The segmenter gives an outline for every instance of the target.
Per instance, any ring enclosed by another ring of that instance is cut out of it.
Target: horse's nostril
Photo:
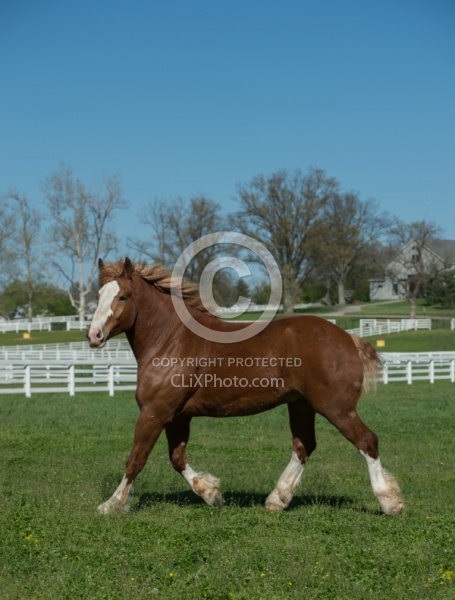
[[[97,345],[103,343],[105,338],[104,334],[101,328],[90,328],[87,334],[87,338],[91,344],[95,344]]]

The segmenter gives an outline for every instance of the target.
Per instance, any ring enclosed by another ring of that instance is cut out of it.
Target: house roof
[[[455,263],[455,240],[444,240],[435,240],[427,246],[441,258],[446,261],[450,262]]]

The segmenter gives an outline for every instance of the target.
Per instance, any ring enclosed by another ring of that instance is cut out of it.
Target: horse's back
[[[304,396],[308,398],[326,394],[338,395],[340,390],[344,390],[357,401],[362,389],[364,370],[361,358],[351,335],[336,325],[320,317],[308,315],[300,315],[277,319],[270,326],[269,334],[276,339],[276,349],[294,361],[290,364],[301,364],[298,372],[294,369],[293,377],[296,388]]]

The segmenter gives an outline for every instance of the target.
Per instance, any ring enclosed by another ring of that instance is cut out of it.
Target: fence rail
[[[39,344],[23,346],[0,346],[0,393],[23,393],[28,397],[36,393],[66,392],[73,396],[77,393],[91,391],[102,391],[114,395],[115,391],[126,390],[134,390],[136,386],[136,362],[126,339],[110,340],[108,347],[100,350],[91,350],[85,342],[77,342],[65,344]],[[393,353],[386,352],[381,353],[384,363],[378,379],[384,383],[403,382],[411,384],[417,381],[428,381],[432,383],[441,380],[455,381],[455,352],[409,353]],[[348,331],[362,337],[377,336],[405,330],[431,329],[431,319],[409,319],[393,320],[361,319],[359,328]],[[455,329],[455,318],[450,325]],[[79,325],[79,321],[74,321],[74,325]]]
[[[407,318],[396,320],[388,319],[360,319],[359,324],[359,328],[349,329],[348,331],[362,337],[378,336],[405,331],[430,330],[432,329],[431,319],[427,318],[412,319]]]
[[[120,364],[108,364],[102,363],[87,365],[73,363],[69,364],[61,362],[45,363],[31,361],[26,363],[6,363],[0,362],[0,393],[22,393],[29,397],[37,393],[63,392],[73,396],[77,393],[83,392],[100,391],[107,392],[113,397],[114,391],[129,390],[136,390],[137,370],[135,362]]]
[[[84,331],[88,329],[91,321],[85,320],[79,320],[77,316],[62,316],[58,317],[47,317],[35,318],[31,322],[26,320],[6,321],[0,321],[0,333],[13,332],[51,331],[54,324],[64,324],[67,331],[74,330]],[[431,329],[431,318],[423,318],[413,319],[405,318],[400,320],[386,319],[360,319],[360,327],[350,331],[362,337],[387,334],[402,331],[425,329]],[[262,312],[266,309],[266,305],[251,305],[250,310],[256,310]],[[220,316],[234,313],[228,309],[219,310]],[[452,318],[450,322],[450,329],[455,330],[455,318]],[[309,305],[298,305],[294,308],[304,308]],[[335,321],[332,318],[327,320]]]
[[[37,393],[63,392],[73,396],[77,393],[97,391],[108,392],[112,397],[117,390],[135,390],[137,372],[135,359],[131,357],[110,362],[108,357],[95,359],[74,361],[32,359],[0,360],[0,393],[21,393],[29,397]],[[385,353],[381,355],[384,362],[379,378],[384,383],[404,382],[411,384],[421,380],[433,383],[442,379],[455,383],[455,352],[441,352],[439,353],[417,353],[413,354]]]

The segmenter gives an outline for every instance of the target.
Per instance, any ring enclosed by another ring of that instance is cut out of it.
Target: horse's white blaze
[[[99,292],[99,298],[98,305],[92,320],[90,328],[90,332],[97,329],[102,330],[107,321],[108,318],[113,314],[111,306],[114,299],[118,294],[120,290],[119,284],[115,281],[111,281],[102,287]]]
[[[393,515],[401,513],[404,508],[404,503],[402,499],[399,486],[395,478],[387,471],[383,468],[379,457],[375,459],[360,451],[366,460],[368,468],[372,489],[379,502],[384,513],[388,515]]]
[[[295,452],[292,452],[291,459],[287,466],[280,477],[274,489],[268,497],[265,505],[268,510],[275,511],[282,510],[288,506],[301,480],[304,470],[304,466],[300,461]]]

